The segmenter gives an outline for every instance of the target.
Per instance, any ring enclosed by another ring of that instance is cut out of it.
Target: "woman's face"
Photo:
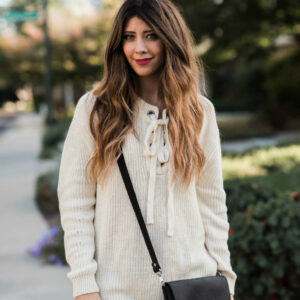
[[[129,63],[135,72],[140,76],[144,77],[154,75],[159,69],[162,64],[164,57],[164,48],[162,43],[158,36],[154,32],[145,22],[138,17],[134,16],[128,21],[123,33],[123,51]]]

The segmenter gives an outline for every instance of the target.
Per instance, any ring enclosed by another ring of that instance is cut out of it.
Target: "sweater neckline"
[[[159,113],[159,107],[153,104],[151,104],[149,103],[139,96],[138,97],[138,98],[144,111],[147,113],[149,113],[149,111],[153,111],[153,112],[158,120],[159,120],[163,119],[161,118],[158,119]],[[164,108],[162,111],[162,116],[166,115],[167,112],[167,108]]]

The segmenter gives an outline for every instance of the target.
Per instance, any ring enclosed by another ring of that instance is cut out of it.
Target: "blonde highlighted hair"
[[[204,152],[199,142],[199,136],[202,128],[203,118],[203,109],[199,97],[199,93],[206,93],[205,88],[204,73],[201,60],[194,55],[194,39],[177,7],[170,0],[127,0],[122,4],[115,17],[107,44],[105,55],[104,75],[102,79],[93,90],[96,100],[90,116],[90,129],[96,144],[94,155],[89,162],[90,166],[89,174],[94,181],[104,183],[108,176],[111,166],[119,158],[122,143],[127,135],[132,131],[137,136],[134,126],[134,107],[138,99],[138,77],[127,61],[122,49],[123,32],[128,21],[131,17],[135,16],[143,20],[157,34],[164,46],[165,56],[159,82],[159,92],[168,110],[169,124],[169,137],[173,155],[173,178],[181,173],[184,185],[189,185],[194,175],[198,180],[205,161]]]

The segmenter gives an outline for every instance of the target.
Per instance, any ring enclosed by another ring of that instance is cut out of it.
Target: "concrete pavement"
[[[0,300],[73,300],[71,283],[66,275],[70,267],[46,265],[41,260],[27,254],[26,249],[35,245],[42,235],[48,229],[45,221],[35,206],[34,198],[35,184],[38,174],[54,167],[54,161],[42,162],[38,160],[44,116],[32,113],[21,113],[9,119],[9,124],[4,124],[0,133],[0,197],[1,201],[0,218],[0,232],[1,236],[0,253]]]
[[[285,131],[279,132],[269,137],[262,137],[242,139],[243,140],[226,141],[222,142],[222,150],[227,152],[234,153],[242,153],[254,149],[280,145],[282,143],[288,143],[294,141],[300,141],[300,130],[292,130],[290,131]]]

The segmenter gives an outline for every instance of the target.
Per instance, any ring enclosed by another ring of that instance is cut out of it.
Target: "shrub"
[[[37,207],[45,218],[49,218],[59,212],[58,203],[57,192],[58,176],[58,172],[51,171],[47,173],[43,174],[38,177],[36,185],[35,198]]]
[[[28,248],[27,250],[29,254],[35,257],[39,257],[43,259],[45,263],[54,264],[58,266],[67,264],[65,257],[64,242],[64,233],[60,224],[58,224],[51,227],[48,231],[44,233],[40,240],[32,247]],[[57,219],[57,223],[59,223],[59,216]]]
[[[236,294],[236,299],[295,299],[299,290],[300,266],[300,219],[299,215],[300,207],[300,193],[296,192],[290,194],[286,193],[279,193],[274,190],[263,187],[258,184],[250,184],[239,180],[225,181],[225,188],[228,200],[228,214],[231,225],[229,243],[232,265],[238,276]]]
[[[47,124],[43,135],[42,142],[42,148],[40,152],[39,158],[44,159],[51,158],[58,150],[58,146],[60,142],[64,140],[65,136],[70,124],[70,120],[66,119],[68,120],[64,120],[58,121],[54,123]]]
[[[66,265],[64,246],[64,233],[60,223],[60,217],[57,193],[58,175],[58,171],[52,171],[41,175],[37,178],[36,189],[36,193],[35,197],[37,206],[41,213],[44,217],[49,227],[48,231],[44,233],[40,240],[33,247],[28,249],[28,252],[33,256],[42,258],[46,263],[58,265]]]

